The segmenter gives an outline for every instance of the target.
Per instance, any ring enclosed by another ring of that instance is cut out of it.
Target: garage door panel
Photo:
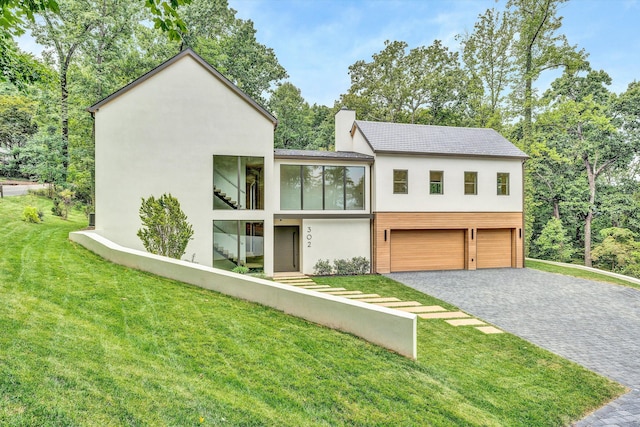
[[[465,268],[464,245],[464,230],[391,230],[391,271],[449,270]]]
[[[477,232],[477,268],[503,268],[512,266],[512,242],[511,229],[479,229]]]

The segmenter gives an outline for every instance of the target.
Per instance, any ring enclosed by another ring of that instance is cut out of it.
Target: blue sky
[[[454,35],[471,31],[478,15],[490,7],[503,8],[506,0],[389,0],[229,0],[230,5],[241,19],[251,19],[254,23],[259,41],[274,50],[278,59],[290,76],[289,81],[298,87],[308,102],[331,106],[351,86],[347,68],[358,60],[371,60],[371,55],[383,49],[385,40],[406,40],[410,48],[430,45],[434,39],[440,39],[452,50],[460,49]],[[610,89],[618,93],[624,91],[629,83],[640,78],[640,0],[572,0],[560,6],[559,15],[564,17],[562,30],[570,43],[586,50],[593,69],[603,69],[611,75],[613,82]],[[540,85],[543,90],[556,75],[550,72],[541,78]]]

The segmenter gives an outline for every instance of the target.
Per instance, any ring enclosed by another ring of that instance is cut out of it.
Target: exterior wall
[[[383,155],[376,155],[374,183],[375,193],[373,212],[521,212],[523,207],[522,168],[522,161],[518,159],[462,158],[398,155]],[[393,169],[408,170],[408,194],[393,194]],[[444,194],[429,194],[429,174],[431,170],[444,172]],[[477,171],[477,195],[464,195],[464,175],[465,171]],[[509,172],[510,189],[509,195],[497,195],[497,172]]]
[[[186,56],[100,107],[95,116],[96,160],[96,232],[123,246],[138,249],[144,249],[136,233],[141,226],[138,212],[142,198],[170,193],[180,201],[182,207],[194,229],[194,235],[186,250],[185,258],[207,266],[212,265],[212,251],[213,219],[264,221],[265,237],[265,248],[273,247],[273,210],[277,202],[275,198],[265,197],[265,210],[222,211],[213,209],[213,155],[257,156],[264,157],[265,192],[269,194],[274,182],[273,169],[273,122],[222,83],[191,57]],[[271,274],[272,251],[268,251],[265,257],[265,274]]]
[[[328,259],[331,263],[336,259],[350,259],[354,257],[363,257],[371,261],[370,219],[306,219],[302,221],[301,236],[302,274],[314,274],[314,266],[319,259]]]
[[[513,230],[512,251],[513,258],[512,267],[519,268],[524,268],[524,245],[523,216],[522,212],[413,212],[376,212],[374,220],[374,256],[375,262],[374,271],[381,274],[391,272],[391,230],[436,229],[466,229],[465,256],[465,269],[476,270],[477,229],[509,228]],[[385,230],[387,237],[385,241]]]
[[[340,109],[335,116],[335,151],[344,151],[349,152],[354,151],[353,144],[350,132],[354,122],[356,119],[356,112],[353,110]]]
[[[371,212],[371,179],[370,168],[368,163],[330,160],[275,159],[274,179],[277,184],[272,193],[273,199],[278,205],[275,210],[275,216],[280,218],[274,220],[274,225],[296,225],[300,227],[300,260],[301,272],[305,274],[314,274],[314,266],[318,260],[323,259],[333,260],[357,257],[366,257],[372,264],[371,255],[371,219],[361,217]],[[365,205],[363,210],[281,210],[279,205],[280,197],[280,165],[312,165],[335,166],[353,166],[365,168]]]

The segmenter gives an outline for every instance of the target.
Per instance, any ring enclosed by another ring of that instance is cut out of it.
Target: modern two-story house
[[[241,264],[270,276],[278,272],[299,272],[313,274],[316,261],[363,257],[371,261],[373,272],[442,269],[467,269],[523,266],[523,162],[527,156],[493,130],[367,122],[356,120],[355,112],[341,109],[336,116],[335,152],[273,149],[273,134],[278,121],[189,48],[88,109],[95,119],[96,167],[96,232],[125,247],[144,249],[136,234],[141,225],[138,212],[142,198],[170,193],[178,199],[195,231],[184,258],[202,264],[228,270]]]

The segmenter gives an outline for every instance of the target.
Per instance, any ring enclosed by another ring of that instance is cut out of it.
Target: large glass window
[[[464,195],[477,195],[477,172],[464,172]]]
[[[345,180],[345,168],[338,166],[325,166],[324,171],[324,188],[325,192],[324,197],[325,202],[324,209],[327,210],[344,210]]]
[[[213,220],[213,267],[227,270],[231,270],[237,266],[245,266],[254,271],[261,271],[264,267],[264,223],[260,221]]]
[[[298,165],[281,165],[280,172],[280,199],[281,209],[286,210],[300,210],[302,201],[301,195],[302,193],[302,186],[301,167]]]
[[[443,194],[443,171],[430,171],[430,194]]]
[[[408,194],[408,170],[393,170],[393,190],[394,194]]]
[[[365,167],[359,167],[304,165],[280,165],[280,206],[282,210],[363,210],[365,206]]]
[[[314,165],[312,166],[307,165],[302,166],[303,206],[303,210],[323,210],[323,167]]]
[[[365,169],[362,167],[348,167],[344,169],[346,173],[345,179],[346,185],[346,209],[351,210],[363,210],[365,207],[365,200],[364,196],[365,190]]]
[[[497,173],[497,195],[509,195],[509,173]]]
[[[246,209],[255,210],[264,209],[264,158],[260,157],[225,156],[213,156],[213,177],[214,209]]]

